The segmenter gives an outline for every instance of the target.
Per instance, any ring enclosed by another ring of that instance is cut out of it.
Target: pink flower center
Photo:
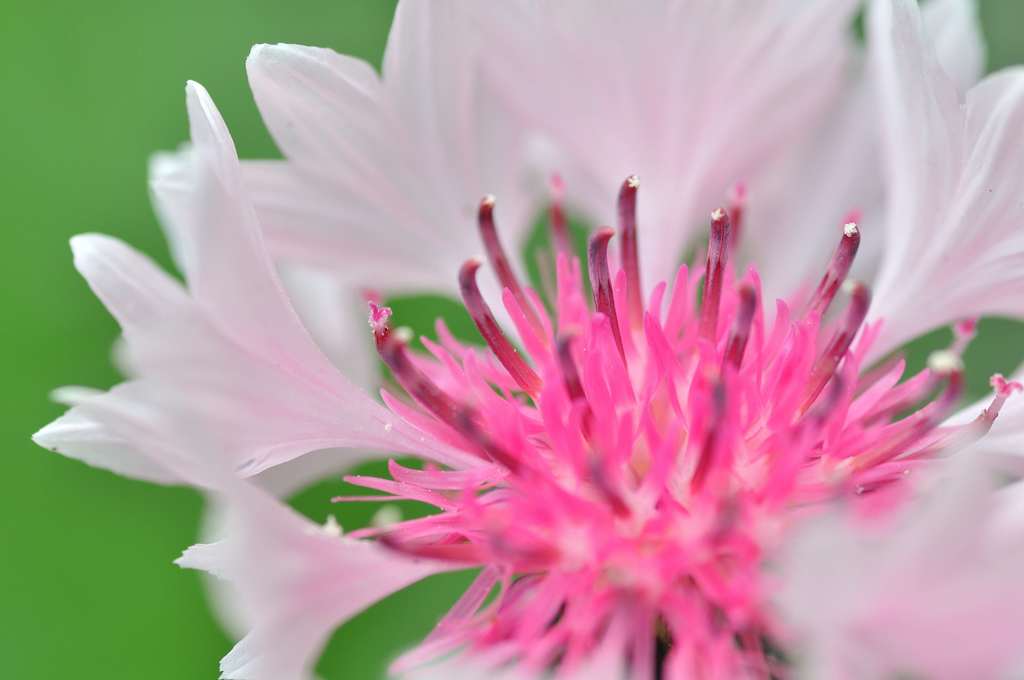
[[[370,322],[380,354],[410,399],[383,394],[390,409],[420,429],[481,459],[471,469],[412,469],[390,462],[391,479],[348,477],[349,482],[438,508],[434,515],[358,532],[407,555],[484,568],[472,586],[407,664],[463,645],[535,668],[574,667],[602,643],[617,645],[641,678],[657,670],[667,677],[769,673],[776,661],[763,644],[779,634],[768,607],[764,559],[794,515],[838,497],[856,498],[865,511],[880,511],[898,501],[904,476],[936,455],[954,438],[979,436],[988,428],[1006,397],[1020,386],[997,377],[998,399],[974,424],[959,428],[941,427],[964,391],[959,355],[974,329],[962,324],[953,348],[934,355],[928,369],[900,383],[905,363],[898,356],[864,372],[864,363],[881,323],[864,324],[871,298],[865,286],[847,279],[861,236],[853,221],[844,225],[828,268],[814,290],[765,314],[757,271],[736,275],[729,262],[742,223],[743,191],[737,191],[729,209],[713,211],[704,265],[692,271],[683,264],[671,285],[657,284],[644,301],[638,259],[636,214],[638,181],[630,176],[618,195],[619,228],[595,231],[588,247],[589,301],[558,199],[551,208],[555,279],[551,314],[538,294],[520,284],[500,242],[489,196],[479,206],[479,227],[490,265],[503,288],[502,302],[526,355],[508,338],[476,284],[480,261],[468,260],[458,275],[463,300],[490,352],[459,345],[439,322],[439,343],[423,339],[431,357],[412,355],[403,336],[388,325],[390,310],[371,302]],[[618,261],[609,258],[609,241],[619,240]]]

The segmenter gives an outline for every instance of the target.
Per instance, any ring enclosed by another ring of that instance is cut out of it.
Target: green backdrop
[[[196,536],[202,502],[196,492],[128,481],[33,447],[28,436],[61,412],[45,395],[62,383],[107,387],[118,379],[107,357],[117,328],[72,268],[66,239],[81,231],[104,231],[121,237],[169,265],[166,248],[148,202],[145,181],[146,158],[156,149],[171,149],[187,137],[182,84],[191,77],[207,86],[227,119],[243,158],[276,155],[247,89],[243,62],[253,42],[293,42],[327,46],[379,63],[394,4],[391,0],[222,0],[39,2],[8,0],[0,14],[0,131],[4,161],[0,170],[0,227],[4,235],[1,298],[4,391],[0,569],[0,676],[20,680],[79,678],[173,680],[216,677],[217,661],[231,645],[206,608],[199,577],[170,563]],[[429,629],[444,599],[466,580],[458,575],[426,582],[361,615],[335,635],[320,667],[325,678],[376,678],[395,652]],[[1012,369],[1021,358],[1024,335],[1018,325],[994,321],[983,325],[983,337],[968,356],[974,394],[983,390],[987,372]],[[981,0],[993,67],[1024,61],[1024,4],[1017,0]],[[323,516],[331,489],[317,489],[298,500],[302,508]],[[922,344],[943,344],[941,332]]]

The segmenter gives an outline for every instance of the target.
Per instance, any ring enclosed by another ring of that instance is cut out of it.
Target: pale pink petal
[[[834,248],[843,222],[850,213],[857,212],[862,241],[850,276],[869,283],[876,276],[888,228],[902,228],[885,222],[885,184],[882,177],[879,110],[877,100],[878,78],[860,57],[850,64],[849,86],[835,102],[821,126],[748,183],[747,230],[740,245],[760,271],[767,300],[791,294],[800,284],[815,284]],[[984,50],[975,0],[934,0],[921,7],[924,29],[942,67],[964,93],[981,78],[984,61]]]
[[[628,174],[638,173],[643,187],[639,210],[641,259],[650,282],[669,277],[690,241],[706,223],[706,214],[723,202],[730,186],[746,180],[768,159],[794,142],[825,110],[844,83],[843,65],[853,47],[848,27],[856,2],[802,3],[779,0],[758,3],[670,2],[628,3],[592,0],[554,3],[520,1],[471,6],[487,42],[492,75],[509,104],[550,137],[591,180],[581,187],[569,182],[568,190],[597,223],[613,223],[615,190]]]
[[[219,499],[227,507],[226,538],[218,543],[197,545],[188,549],[176,563],[184,567],[204,570],[229,581],[243,598],[254,626],[221,662],[222,677],[231,679],[272,680],[308,678],[329,635],[339,625],[380,599],[425,577],[449,568],[442,564],[409,560],[373,543],[350,539],[311,523],[253,487],[237,485]]]
[[[269,324],[256,336],[226,337],[223,327],[211,321],[207,313],[179,288],[173,296],[175,283],[147,259],[113,238],[98,236],[81,236],[75,238],[76,265],[121,324],[128,344],[129,360],[147,399],[179,403],[199,421],[216,430],[237,470],[249,476],[313,450],[340,447],[428,454],[432,451],[442,452],[448,449],[406,425],[329,366],[319,375],[306,374],[298,368],[305,357],[318,357],[311,341],[297,355],[284,352],[264,357],[253,345],[265,337],[270,342],[279,329]],[[176,433],[163,433],[173,440]]]
[[[161,484],[170,484],[180,482],[180,477],[169,469],[156,457],[147,455],[135,448],[104,426],[76,408],[73,408],[34,434],[33,441],[43,447],[60,454],[125,476]],[[131,397],[132,386],[128,383],[112,390],[111,395]],[[101,393],[97,393],[79,401],[95,398]]]
[[[801,658],[819,673],[828,668],[828,676],[809,674],[805,677],[872,678],[904,673],[939,679],[1001,677],[1019,661],[1024,644],[1024,585],[1020,578],[1024,564],[1024,533],[1006,531],[1006,510],[1021,505],[1001,490],[987,466],[962,455],[948,461],[942,475],[929,482],[924,494],[896,521],[870,521],[837,515],[821,517],[805,525],[778,564],[778,575],[783,584],[779,600],[786,621],[805,649]]]
[[[311,339],[291,306],[265,252],[254,215],[241,189],[237,158],[222,120],[202,87],[191,83],[187,91],[194,144],[187,150],[189,167],[174,166],[173,180],[166,186],[158,174],[153,187],[188,281],[188,292],[146,258],[115,239],[96,235],[78,236],[72,242],[77,267],[123,328],[126,361],[136,381],[131,393],[151,407],[176,405],[192,414],[196,423],[215,431],[230,464],[243,474],[252,475],[315,450],[342,447],[387,453],[401,451],[457,462],[465,456],[448,457],[449,449],[391,414],[339,373]],[[94,463],[127,472],[125,452],[118,447],[95,447],[98,433],[68,429],[65,422],[57,429],[44,430],[38,438]],[[338,456],[337,466],[350,465],[367,454],[360,452]],[[72,430],[87,438],[87,449],[67,441]],[[171,430],[158,433],[169,442],[179,441],[181,433]],[[153,477],[152,471],[140,468],[140,473]],[[80,424],[80,413],[69,419]],[[322,458],[312,469],[323,469]]]
[[[928,330],[960,318],[987,314],[1024,315],[1024,277],[1020,274],[1024,256],[1024,241],[1019,234],[1024,219],[1024,205],[1019,198],[1024,182],[1024,157],[1014,151],[1024,138],[1024,71],[1010,70],[990,76],[960,100],[955,83],[943,72],[927,44],[916,3],[905,0],[880,0],[872,5],[869,39],[880,83],[886,142],[887,181],[891,191],[884,260],[875,292],[872,316],[886,320],[875,352],[882,352]]]
[[[319,348],[341,372],[347,378],[354,384],[370,388],[379,384],[380,378],[377,355],[367,323],[368,308],[365,291],[355,290],[324,271],[282,263],[278,267],[280,278],[295,311]]]
[[[627,650],[625,639],[628,628],[621,619],[616,619],[610,625],[602,640],[576,668],[562,669],[555,675],[545,672],[529,672],[517,665],[501,665],[501,648],[479,652],[464,652],[401,675],[401,680],[446,680],[453,677],[462,680],[625,680],[630,677],[627,671]],[[489,656],[494,656],[499,660],[493,663]]]
[[[932,0],[922,6],[921,11],[925,32],[934,48],[940,65],[961,91],[969,90],[984,74],[986,50],[979,20],[977,0]]]
[[[532,211],[521,179],[521,132],[496,103],[478,69],[478,43],[451,2],[400,3],[389,41],[381,79],[367,65],[322,49],[291,45],[261,45],[254,48],[247,63],[250,81],[261,112],[289,160],[246,164],[246,179],[275,255],[323,267],[352,286],[372,286],[391,293],[419,288],[455,292],[456,272],[462,261],[481,251],[475,225],[477,203],[485,194],[498,194],[498,214],[511,251],[516,252]]]

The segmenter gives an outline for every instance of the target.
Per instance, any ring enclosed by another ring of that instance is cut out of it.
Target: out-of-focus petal
[[[978,14],[977,0],[932,0],[920,8],[926,34],[934,48],[940,65],[961,91],[969,90],[984,74],[986,51]]]
[[[971,677],[1001,677],[1020,660],[1024,642],[1024,584],[1019,577],[1024,565],[1024,533],[1005,531],[1008,503],[1020,507],[1015,498],[1000,490],[988,466],[975,458],[956,455],[900,517],[868,520],[834,514],[817,518],[804,526],[776,566],[783,585],[779,599],[784,618],[799,642],[806,677],[881,678],[902,672],[941,680]]]
[[[255,488],[238,484],[222,495],[219,501],[226,504],[227,537],[218,543],[196,545],[187,550],[177,562],[183,567],[201,569],[231,582],[243,597],[254,627],[221,662],[222,677],[234,680],[271,680],[308,678],[322,648],[333,629],[378,600],[425,577],[451,568],[443,564],[409,560],[373,543],[350,539],[308,521]]]
[[[1011,388],[1006,396],[1006,400],[988,431],[959,455],[979,456],[987,456],[994,459],[988,465],[1004,465],[1008,473],[1015,474],[1024,473],[1024,396]],[[949,419],[948,424],[956,426],[970,423],[982,417],[985,411],[990,408],[998,393],[993,393],[963,409]],[[1019,383],[1024,380],[1024,371],[1018,370],[1011,380]]]
[[[960,100],[955,83],[944,73],[926,41],[917,4],[906,0],[878,0],[871,5],[869,38],[879,82],[886,143],[886,170],[890,196],[884,258],[874,296],[873,317],[886,320],[875,350],[883,352],[927,330],[959,318],[991,314],[1024,316],[1024,241],[1019,230],[1024,221],[1024,201],[1020,201],[1024,174],[1024,157],[1015,150],[1024,139],[1024,70],[1008,70],[988,77]]]
[[[814,284],[822,273],[841,232],[842,221],[852,213],[858,214],[862,240],[851,275],[862,282],[875,279],[888,228],[901,228],[885,222],[885,184],[883,180],[877,95],[878,78],[865,61],[858,58],[849,64],[849,84],[816,132],[805,134],[804,139],[750,182],[746,230],[740,246],[760,272],[767,301],[793,293],[801,285]],[[983,74],[984,50],[975,0],[933,0],[921,8],[925,32],[940,64],[962,93],[973,87]]]

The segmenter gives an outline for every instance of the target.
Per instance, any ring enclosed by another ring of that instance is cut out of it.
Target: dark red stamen
[[[507,452],[501,445],[496,442],[477,424],[474,411],[466,406],[457,411],[455,419],[455,427],[464,437],[484,450],[493,461],[503,466],[514,474],[520,471],[523,462]]]
[[[460,564],[475,565],[480,563],[484,558],[478,547],[469,542],[449,543],[416,543],[403,541],[391,534],[386,533],[379,537],[378,542],[385,547],[412,558],[421,559],[440,560]]]
[[[481,335],[494,354],[519,386],[526,392],[535,396],[542,385],[541,379],[525,361],[511,342],[506,338],[483,297],[476,282],[476,273],[481,263],[475,259],[467,260],[460,270],[459,279],[460,290],[465,306]]]
[[[591,431],[593,414],[583,389],[577,366],[573,358],[571,349],[572,337],[561,337],[557,343],[557,355],[562,374],[565,387],[571,401],[586,403],[586,409],[582,417],[581,426],[584,437],[589,439]]]
[[[706,267],[705,280],[700,326],[701,336],[713,342],[717,335],[717,325],[726,264],[728,259],[730,232],[730,220],[725,210],[717,209],[711,213],[711,225]]]
[[[844,318],[838,328],[813,366],[808,381],[807,396],[801,410],[805,411],[815,400],[833,375],[837,366],[845,355],[865,318],[870,302],[870,294],[867,288],[859,282],[849,281],[847,285],[851,299]]]
[[[585,395],[575,361],[572,356],[571,349],[572,337],[563,337],[558,339],[557,348],[558,358],[565,386],[570,399],[574,401],[585,400]]]
[[[595,309],[606,316],[610,323],[618,351],[625,362],[625,354],[617,316],[609,268],[608,261],[608,244],[615,232],[611,228],[605,227],[597,231],[590,240],[588,251],[589,274],[594,298]]]
[[[739,289],[739,303],[732,330],[727,345],[726,351],[724,356],[725,362],[737,368],[741,366],[745,350],[749,337],[753,319],[756,308],[757,298],[754,288],[749,284],[743,284]]]
[[[621,236],[621,249],[622,267],[626,274],[628,310],[631,326],[636,327],[642,323],[643,313],[643,304],[642,285],[640,280],[636,214],[639,180],[635,175],[631,175],[623,182],[618,197],[618,216],[619,232]]]
[[[379,353],[383,361],[391,370],[395,378],[405,391],[427,410],[443,422],[456,429],[456,417],[461,408],[454,400],[434,384],[432,380],[416,367],[409,358],[405,342],[397,337],[398,333],[385,330],[378,333],[375,329],[375,335]]]
[[[543,337],[543,327],[531,302],[519,282],[499,238],[493,215],[495,200],[494,196],[486,196],[480,202],[478,212],[478,226],[488,260],[495,272],[502,287],[510,290],[530,322],[538,332],[539,336]]]
[[[843,227],[843,233],[825,272],[809,302],[809,314],[818,315],[823,315],[831,303],[849,272],[860,244],[860,234],[858,226],[853,222],[848,222]]]

